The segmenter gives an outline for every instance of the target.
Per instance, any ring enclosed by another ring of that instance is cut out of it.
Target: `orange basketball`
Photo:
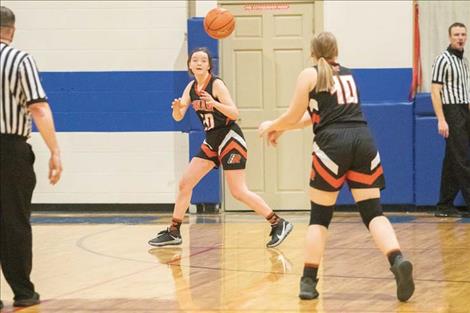
[[[235,18],[228,10],[217,7],[209,11],[206,15],[204,19],[204,26],[205,30],[209,36],[215,39],[221,39],[229,36],[233,31],[235,27]]]

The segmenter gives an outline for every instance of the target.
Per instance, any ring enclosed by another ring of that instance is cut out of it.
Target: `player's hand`
[[[447,138],[449,135],[449,128],[447,122],[444,120],[438,120],[438,133],[445,138]]]
[[[184,108],[184,104],[182,103],[181,98],[176,98],[178,99],[174,99],[172,103],[171,107],[173,110],[173,111],[177,110],[176,111],[180,112],[181,109]]]
[[[60,180],[62,171],[62,167],[60,155],[59,153],[51,153],[50,159],[49,162],[49,173],[48,177],[50,182],[50,184],[54,185]]]
[[[211,107],[215,102],[215,101],[211,95],[205,91],[203,90],[200,95],[200,99],[204,101],[208,107]]]
[[[273,121],[268,120],[263,122],[259,125],[258,130],[259,137],[263,137],[263,136],[267,135],[270,130],[269,129],[273,123]]]
[[[267,140],[268,146],[271,145],[274,147],[276,147],[278,143],[278,139],[283,133],[283,131],[269,131],[267,135]]]

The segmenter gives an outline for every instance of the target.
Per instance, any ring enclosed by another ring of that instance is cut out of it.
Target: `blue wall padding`
[[[414,204],[413,181],[413,113],[411,103],[399,103],[363,104],[362,108],[380,153],[382,164],[384,170],[386,182],[386,188],[382,193],[382,203],[387,204]],[[353,203],[352,198],[347,190],[343,190],[338,200],[338,204],[349,204]]]
[[[201,122],[198,117],[197,114],[192,107],[190,107],[187,112],[186,117],[188,117],[190,121],[190,130],[192,131],[194,130],[203,131],[203,127]]]
[[[208,48],[211,53],[212,57],[219,58],[218,47],[218,41],[208,36],[204,29],[203,22],[204,18],[200,17],[194,17],[189,19],[187,23],[188,33],[188,54],[196,48],[200,47],[204,47]]]
[[[221,203],[221,180],[220,169],[213,169],[206,175],[194,189],[192,194],[191,203],[194,204],[198,204],[202,203],[219,204]],[[200,146],[205,139],[205,135],[204,131],[189,131],[190,154],[190,158],[191,158],[200,151]]]
[[[137,71],[133,72],[44,72],[40,74],[53,111],[57,130],[63,132],[121,132],[144,131],[189,131],[190,123],[189,117],[178,123],[173,120],[171,114],[171,103],[174,98],[180,97],[182,92],[189,81],[189,77],[186,71]]]
[[[439,192],[442,166],[442,162],[444,157],[445,141],[437,132],[437,121],[435,117],[416,117],[416,132],[415,151],[416,155],[415,172],[416,186],[415,184],[416,201],[416,205],[423,206],[436,205],[439,198]],[[464,201],[460,194],[454,204],[459,206],[464,205]]]
[[[218,49],[218,41],[208,36],[203,27],[203,18],[192,18],[188,20],[188,55],[194,49],[198,47],[207,47],[211,53],[213,60],[213,66],[212,73],[218,75],[219,66],[218,65],[219,60]],[[195,188],[192,195],[191,202],[193,204],[203,204],[207,203],[216,204],[220,204],[222,200],[221,193],[221,168],[210,171],[208,175],[202,179],[200,183]],[[190,132],[189,138],[190,144],[190,155],[191,157],[198,153],[205,136],[201,123],[197,116],[195,111],[191,108],[189,112]]]
[[[420,93],[416,95],[415,100],[415,114],[419,116],[435,116],[434,110],[432,104],[431,97],[430,93]]]
[[[407,102],[412,75],[412,68],[383,68],[379,69],[375,68],[373,69],[353,69],[353,74],[360,91],[360,96],[362,103],[399,102]]]

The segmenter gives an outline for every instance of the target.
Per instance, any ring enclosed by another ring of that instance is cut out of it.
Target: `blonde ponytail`
[[[311,54],[313,58],[317,60],[318,66],[318,73],[317,82],[315,88],[315,92],[329,91],[333,88],[334,84],[333,74],[333,70],[329,62],[334,62],[334,61],[338,55],[338,48],[337,44],[336,39],[332,33],[328,32],[321,32],[313,37],[311,44]]]
[[[334,86],[333,71],[330,65],[325,59],[325,58],[322,57],[318,59],[318,69],[317,82],[315,87],[315,91],[317,92],[328,91],[332,90],[333,86]]]

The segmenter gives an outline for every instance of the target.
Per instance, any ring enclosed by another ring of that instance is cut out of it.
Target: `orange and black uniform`
[[[336,71],[334,78],[335,83],[333,92],[326,91],[318,92],[312,90],[309,95],[310,100],[308,108],[313,124],[313,131],[315,135],[313,146],[312,161],[312,168],[310,180],[310,186],[323,191],[338,191],[347,179],[350,188],[384,188],[385,184],[380,156],[361,110],[358,90],[350,69],[341,66],[337,64],[333,66]]]
[[[196,81],[194,81],[191,87],[190,92],[191,105],[196,112],[204,128],[206,134],[206,138],[201,146],[201,151],[195,156],[197,157],[213,161],[216,168],[222,164],[224,170],[230,170],[245,169],[247,158],[247,146],[242,131],[235,121],[230,119],[211,105],[202,100],[199,95]],[[208,93],[217,101],[219,100],[214,96],[212,91],[214,81],[220,78],[211,75],[202,89]]]

